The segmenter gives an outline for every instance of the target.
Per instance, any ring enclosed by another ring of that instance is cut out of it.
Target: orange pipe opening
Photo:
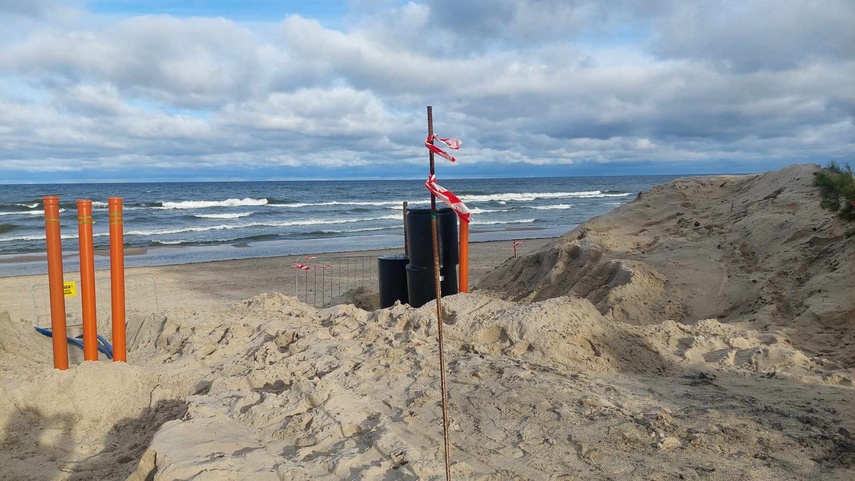
[[[80,263],[81,295],[83,322],[84,361],[98,361],[97,321],[95,291],[95,278],[93,236],[92,204],[91,200],[77,200]]]
[[[111,197],[108,199],[109,217],[110,251],[111,281],[112,333],[113,362],[126,362],[126,323],[124,262],[122,197]]]
[[[66,315],[63,282],[63,273],[59,209],[59,198],[55,196],[43,196],[45,223],[47,257],[51,319],[51,324],[54,364],[55,369],[66,370],[69,364],[68,357]]]
[[[468,293],[468,266],[469,234],[469,223],[461,220],[460,227],[459,256],[460,267],[459,268],[459,292]]]

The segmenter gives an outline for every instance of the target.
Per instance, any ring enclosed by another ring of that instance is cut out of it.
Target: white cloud
[[[296,134],[301,136],[338,137],[375,136],[382,135],[394,126],[382,103],[369,92],[356,90],[349,88],[333,88],[329,89],[311,88],[288,93],[273,93],[263,98],[249,102],[227,106],[218,119],[218,123],[235,128],[248,128],[262,130],[273,130]]]
[[[393,7],[387,2],[355,2],[346,29],[295,15],[263,25],[220,18],[180,18],[168,16],[101,16],[45,1],[24,9],[0,0],[0,16],[26,19],[14,24],[15,34],[0,34],[0,173],[48,170],[55,161],[104,169],[229,167],[308,166],[331,169],[353,166],[402,167],[422,162],[425,130],[424,105],[434,104],[437,132],[465,139],[462,164],[488,168],[489,164],[583,165],[587,162],[774,161],[845,160],[855,148],[855,94],[850,83],[855,74],[854,4],[838,0],[812,3],[750,1],[724,5],[717,2],[663,2],[524,0],[453,2],[434,0]]]
[[[57,91],[57,104],[59,108],[73,114],[90,115],[102,115],[106,117],[114,117],[130,113],[118,90],[113,84],[101,82],[96,84],[77,84]]]

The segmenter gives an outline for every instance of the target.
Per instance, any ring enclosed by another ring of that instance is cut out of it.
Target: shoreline
[[[337,254],[393,249],[404,244],[403,235],[374,235],[353,237],[292,240],[263,241],[248,243],[233,243],[210,245],[131,247],[125,250],[125,268],[157,267],[162,266],[194,264],[198,263],[308,255]],[[470,232],[470,244],[532,239],[555,239],[572,230],[575,225],[539,229]],[[46,255],[39,253],[24,253],[0,256],[0,278],[47,274]],[[79,271],[79,256],[74,250],[63,250],[63,271],[74,272]],[[95,253],[95,270],[109,269],[109,250],[99,248]]]

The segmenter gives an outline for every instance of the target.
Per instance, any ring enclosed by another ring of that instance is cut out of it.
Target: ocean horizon
[[[430,195],[420,180],[333,180],[329,181],[289,181],[29,184],[0,186],[0,276],[8,276],[46,273],[43,195],[57,195],[60,199],[60,215],[65,271],[72,272],[79,270],[76,199],[93,200],[94,245],[97,252],[109,248],[107,198],[123,197],[126,267],[138,267],[262,257],[368,250],[403,247],[403,201],[411,208],[429,208]],[[605,213],[634,199],[639,192],[681,176],[642,176],[458,179],[440,180],[439,184],[454,192],[471,209],[470,242],[557,237],[589,219]],[[109,268],[107,255],[96,255],[96,270]]]

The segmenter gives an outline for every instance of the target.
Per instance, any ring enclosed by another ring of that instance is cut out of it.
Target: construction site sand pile
[[[442,299],[447,361],[452,473],[454,479],[491,480],[522,479],[646,479],[849,480],[855,467],[855,413],[852,352],[844,327],[852,328],[852,264],[844,255],[853,251],[843,226],[811,205],[818,202],[806,188],[813,168],[801,166],[761,176],[691,179],[656,188],[631,204],[583,226],[534,256],[515,260],[484,279],[478,291]],[[168,310],[166,316],[132,320],[129,363],[83,362],[64,372],[52,369],[50,348],[26,322],[0,316],[0,479],[202,480],[444,479],[436,303],[414,309],[402,304],[368,313],[349,304],[318,310],[276,292],[220,308],[185,306]],[[815,214],[801,221],[780,212],[787,209]],[[749,190],[776,195],[742,203]],[[657,202],[679,199],[678,207],[654,207]],[[784,279],[783,272],[802,276],[802,281]],[[797,252],[817,254],[799,262]]]

